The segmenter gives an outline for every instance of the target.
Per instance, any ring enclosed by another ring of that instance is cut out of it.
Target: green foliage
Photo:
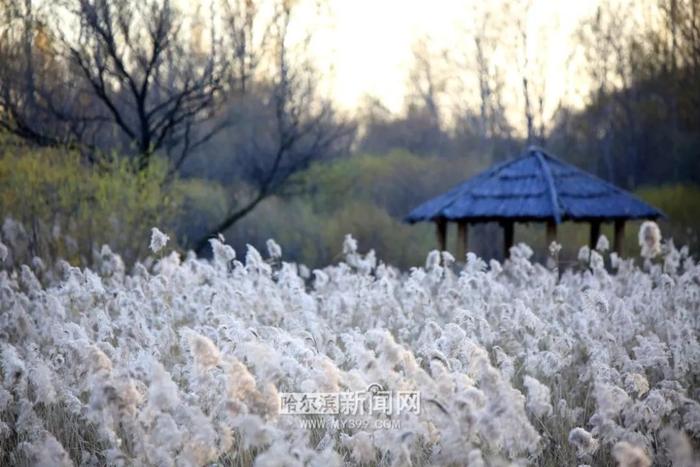
[[[361,251],[375,250],[379,258],[395,266],[406,268],[424,263],[426,252],[435,247],[432,225],[410,226],[391,216],[381,207],[368,200],[357,200],[349,201],[333,211],[320,212],[313,209],[311,204],[299,198],[289,201],[278,198],[272,198],[261,204],[254,214],[242,220],[226,235],[240,254],[245,251],[245,244],[250,243],[264,251],[265,240],[272,237],[283,247],[285,260],[301,262],[312,267],[327,265],[340,259],[344,235],[350,233],[358,240]]]
[[[700,242],[698,236],[700,232],[700,186],[688,184],[676,184],[674,185],[665,185],[640,189],[637,193],[641,198],[660,209],[666,214],[666,218],[658,221],[664,238],[672,238],[677,246],[688,245],[693,253],[700,251]]]
[[[327,227],[326,236],[327,242],[336,242],[336,252],[340,249],[339,239],[343,238],[345,234],[350,233],[358,240],[361,251],[374,249],[378,257],[390,264],[404,268],[424,264],[427,252],[435,248],[435,239],[432,225],[410,226],[391,216],[381,207],[366,201],[359,202],[351,202],[335,213]]]
[[[274,238],[283,247],[285,259],[298,261],[314,267],[328,264],[339,259],[344,235],[350,233],[356,238],[362,251],[374,249],[380,259],[395,266],[406,268],[422,264],[428,252],[436,247],[433,225],[428,224],[408,225],[401,220],[415,205],[470,176],[483,167],[468,159],[430,158],[422,157],[403,151],[397,151],[384,155],[360,155],[313,167],[296,178],[296,184],[305,187],[305,195],[288,199],[277,197],[262,203],[256,211],[225,234],[239,252],[243,251],[246,242],[263,249],[266,238]]]
[[[205,235],[217,225],[225,216],[229,209],[228,196],[227,192],[220,184],[213,180],[207,180],[195,178],[180,179],[175,187],[182,200],[181,208],[176,223],[178,240],[181,245],[188,245],[191,241],[195,241]]]
[[[129,159],[118,157],[100,164],[88,165],[83,163],[79,154],[67,150],[47,149],[32,149],[16,146],[4,146],[0,151],[0,209],[3,218],[12,218],[20,224],[14,228],[8,223],[3,230],[3,240],[15,242],[12,249],[16,260],[29,261],[34,255],[46,260],[65,259],[74,264],[90,265],[97,248],[104,244],[119,252],[127,264],[146,254],[150,227],[170,228],[183,198],[179,190],[173,188],[178,184],[166,184],[167,162],[156,160],[145,170],[135,172]]]
[[[339,160],[331,164],[317,165],[313,167],[302,176],[306,184],[313,187],[313,203],[316,208],[324,210],[333,210],[350,200],[369,200],[382,207],[394,217],[402,218],[416,205],[458,183],[488,165],[469,158],[448,158],[419,156],[405,151],[393,151],[387,154],[363,154]]]

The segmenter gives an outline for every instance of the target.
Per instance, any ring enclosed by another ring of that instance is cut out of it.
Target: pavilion
[[[620,253],[622,249],[625,221],[637,219],[656,219],[663,216],[661,212],[627,192],[595,176],[552,156],[540,148],[530,147],[520,157],[494,166],[413,209],[405,219],[409,223],[428,221],[435,222],[439,249],[446,250],[447,222],[456,222],[458,227],[458,258],[463,259],[468,247],[468,224],[485,222],[499,222],[504,230],[504,255],[507,256],[514,239],[514,223],[519,222],[544,222],[547,226],[547,245],[556,239],[557,225],[565,221],[590,222],[590,245],[594,247],[600,234],[601,223],[614,222],[614,250]]]

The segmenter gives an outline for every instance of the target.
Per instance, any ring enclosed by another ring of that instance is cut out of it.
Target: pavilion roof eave
[[[570,222],[589,222],[596,221],[604,223],[620,220],[632,221],[637,220],[654,220],[667,217],[662,213],[651,215],[630,215],[608,216],[576,216],[564,215],[557,221],[555,217],[550,215],[542,216],[527,215],[525,216],[467,216],[461,217],[438,215],[428,219],[418,220],[408,220],[408,224],[414,224],[420,222],[434,222],[440,219],[450,222],[461,222],[465,221],[469,223],[503,222],[508,221],[524,223],[527,222],[546,222],[551,220],[557,223]]]

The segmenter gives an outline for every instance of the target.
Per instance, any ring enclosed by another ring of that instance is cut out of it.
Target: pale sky
[[[392,111],[401,111],[404,101],[405,88],[412,59],[412,47],[420,38],[427,38],[435,48],[459,51],[473,26],[474,1],[437,0],[329,0],[328,17],[314,27],[314,45],[321,69],[330,80],[330,91],[341,106],[348,109],[354,109],[365,94],[377,97]],[[533,0],[527,20],[528,30],[533,38],[530,48],[532,54],[545,62],[545,79],[547,84],[548,106],[554,106],[567,87],[572,88],[572,73],[567,70],[567,60],[573,49],[570,37],[578,22],[595,11],[598,0],[567,1],[563,0]],[[514,89],[518,89],[519,76],[510,57],[501,57],[502,65],[508,70]],[[506,96],[506,100],[516,100],[518,96]]]
[[[413,60],[413,47],[418,41],[425,40],[436,53],[446,52],[453,56],[473,57],[473,35],[485,10],[491,13],[490,23],[500,23],[499,28],[489,28],[490,33],[499,34],[499,40],[511,44],[501,47],[489,57],[504,77],[503,101],[514,125],[520,125],[522,104],[522,75],[512,43],[520,44],[518,21],[524,22],[528,35],[529,78],[533,86],[541,84],[545,91],[545,120],[549,119],[560,102],[574,106],[581,106],[587,93],[585,75],[578,66],[581,59],[574,42],[573,34],[581,20],[594,14],[601,1],[630,3],[643,0],[289,0],[295,3],[291,37],[303,38],[311,30],[311,53],[323,78],[322,89],[344,109],[351,112],[357,109],[365,97],[376,98],[391,111],[398,113],[404,109],[406,89]],[[472,69],[447,70],[450,80],[461,81],[458,103],[467,107],[477,105],[478,83]],[[258,0],[257,5],[262,9],[271,5],[267,0]],[[199,0],[205,5],[218,0]]]

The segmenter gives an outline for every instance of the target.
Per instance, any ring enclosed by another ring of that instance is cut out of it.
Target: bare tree
[[[65,40],[70,58],[82,72],[84,78],[104,106],[116,127],[136,149],[140,157],[140,167],[147,167],[150,156],[161,149],[169,154],[177,149],[178,153],[174,159],[175,168],[179,167],[192,149],[209,139],[214,129],[197,136],[192,129],[215,105],[222,78],[214,47],[209,57],[203,57],[195,51],[181,38],[182,20],[169,1],[141,3],[128,0],[80,0],[74,12],[82,25],[78,41]]]
[[[193,244],[195,251],[201,254],[208,245],[208,240],[232,226],[254,210],[260,203],[271,196],[282,194],[293,185],[294,177],[313,163],[333,156],[348,149],[354,133],[354,126],[337,115],[331,102],[319,97],[317,88],[318,78],[312,66],[302,58],[306,50],[292,50],[288,40],[288,32],[292,14],[292,3],[280,1],[278,13],[274,17],[269,39],[272,43],[275,54],[272,60],[274,67],[271,78],[248,91],[257,111],[246,114],[246,121],[236,130],[240,135],[235,145],[236,159],[242,179],[248,183],[250,192],[246,199],[238,201],[228,215],[207,234]],[[305,48],[308,42],[303,42],[300,47]]]
[[[477,78],[479,94],[479,108],[481,144],[482,150],[485,150],[488,140],[497,137],[511,138],[511,128],[505,116],[505,107],[502,100],[504,81],[502,74],[495,62],[494,58],[500,45],[501,39],[505,25],[497,20],[497,16],[484,5],[480,5],[485,10],[475,9],[474,16],[476,24],[471,36],[474,44],[473,57],[469,57],[466,61],[468,65],[463,65],[462,69],[473,69]]]
[[[74,90],[62,85],[60,78],[66,70],[57,60],[46,21],[49,15],[45,4],[38,8],[31,0],[20,2],[4,0],[0,4],[0,61],[4,64],[0,69],[0,128],[40,145],[66,144],[70,139],[70,133],[80,131],[75,125],[71,125],[64,119],[55,117],[66,115],[66,109],[72,107],[71,103],[78,101],[78,95]]]
[[[256,73],[267,54],[267,49],[271,41],[272,29],[276,19],[276,15],[280,14],[280,9],[275,9],[270,18],[265,18],[264,13],[260,11],[259,4],[250,0],[222,0],[224,29],[224,34],[228,40],[226,44],[230,50],[229,58],[231,65],[229,76],[229,87],[235,92],[245,94],[256,77]]]
[[[65,75],[52,86],[39,86],[45,79],[29,57],[24,60],[25,80],[3,78],[3,106],[2,125],[17,134],[38,143],[64,142],[68,140],[97,149],[121,146],[122,151],[138,155],[139,168],[146,168],[153,154],[160,152],[170,155],[176,170],[194,149],[208,140],[218,127],[199,133],[199,124],[215,109],[222,84],[224,68],[216,49],[217,37],[210,36],[211,50],[198,50],[183,31],[182,14],[167,0],[144,2],[133,0],[73,0],[62,13],[53,12],[53,16],[75,26],[71,28],[63,24],[54,24],[53,30],[56,37],[55,58],[62,60],[61,69]],[[39,111],[60,125],[61,133],[36,125],[31,113]],[[68,97],[79,97],[79,105],[67,105]],[[25,48],[31,41],[32,31],[23,41]]]
[[[592,91],[594,98],[598,103],[594,125],[598,130],[599,138],[599,153],[608,180],[615,180],[616,174],[613,151],[613,139],[612,117],[614,110],[612,100],[607,97],[614,87],[612,81],[616,80],[614,74],[616,70],[622,70],[614,64],[616,51],[618,56],[621,49],[620,36],[612,32],[622,30],[621,17],[617,15],[611,15],[607,9],[604,13],[602,6],[597,9],[596,14],[587,21],[582,24],[578,32],[579,40],[583,47],[585,60],[588,64],[588,71],[591,78]]]
[[[592,79],[593,91],[589,105],[596,110],[593,115],[593,124],[598,134],[597,149],[609,178],[630,187],[635,187],[640,157],[640,120],[637,108],[641,92],[634,82],[639,76],[640,62],[644,60],[640,42],[634,33],[639,25],[634,23],[634,15],[622,5],[615,5],[605,2],[598,8],[595,15],[582,23],[579,38],[585,51],[586,65]],[[621,146],[625,154],[614,153],[613,149]],[[622,174],[626,175],[626,179],[621,178]]]
[[[531,45],[533,40],[539,45],[547,45],[552,30],[539,29],[535,37],[531,37],[530,28],[532,0],[525,0],[516,3],[516,28],[517,39],[512,48],[520,75],[523,109],[526,125],[528,144],[538,144],[544,146],[546,141],[546,134],[547,118],[545,114],[547,91],[546,77],[547,73],[547,55],[540,51],[533,53]],[[550,28],[554,25],[550,24]]]
[[[445,61],[446,51],[441,52],[436,60],[435,54],[430,49],[430,45],[427,39],[423,38],[413,45],[413,64],[409,73],[408,90],[409,105],[413,104],[426,109],[434,126],[439,129],[441,125],[442,116],[439,102],[447,87],[447,74],[438,69],[438,60]]]
[[[535,141],[534,115],[531,100],[531,94],[529,76],[529,59],[527,50],[528,42],[528,34],[525,26],[521,23],[520,26],[520,35],[522,42],[522,60],[520,68],[521,74],[522,90],[524,109],[524,115],[526,120],[527,136],[527,143],[531,144]]]

